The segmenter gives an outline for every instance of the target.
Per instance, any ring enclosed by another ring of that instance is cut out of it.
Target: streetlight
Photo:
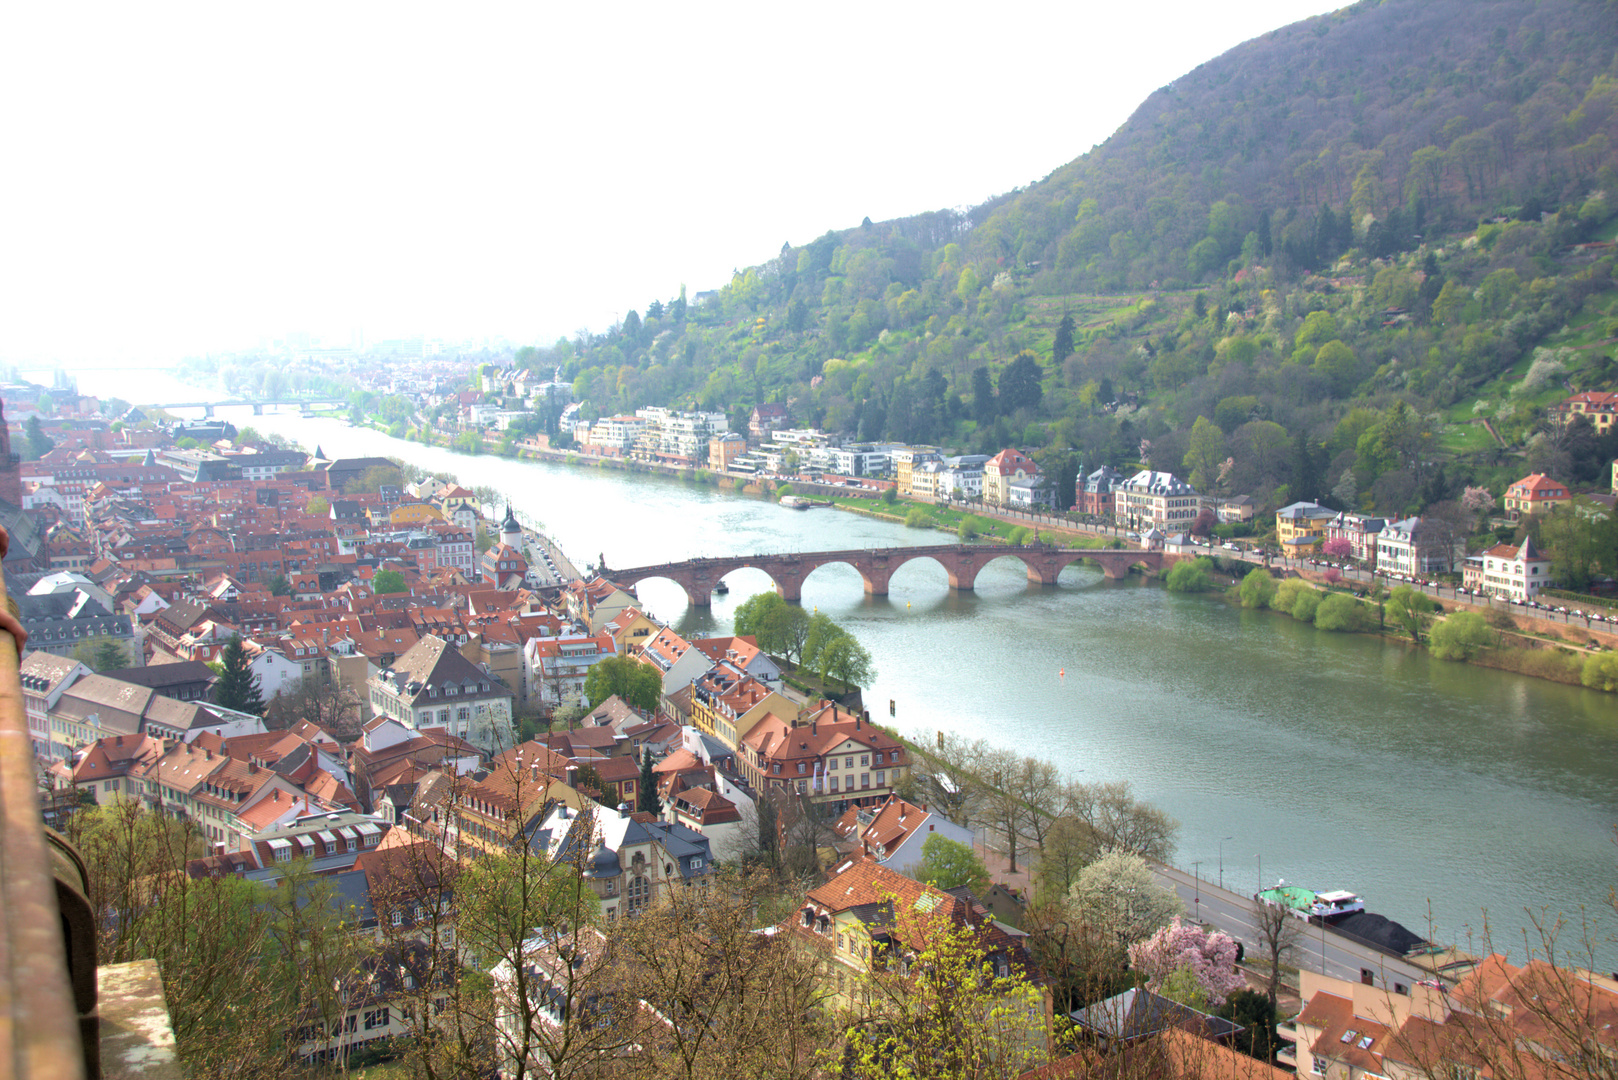
[[[1261,852],[1254,857],[1257,859],[1258,873],[1258,888],[1259,892],[1263,892],[1262,879],[1262,859]]]
[[[1193,862],[1195,875],[1194,880],[1194,885],[1195,895],[1194,899],[1195,905],[1195,915],[1196,919],[1200,924],[1200,860]]]
[[[1223,888],[1222,875],[1222,845],[1224,841],[1233,839],[1232,835],[1220,838],[1219,849],[1219,885],[1221,889]]]

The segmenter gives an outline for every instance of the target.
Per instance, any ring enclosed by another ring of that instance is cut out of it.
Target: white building
[[[1133,528],[1157,527],[1165,531],[1176,531],[1189,526],[1200,510],[1201,500],[1194,488],[1171,473],[1142,470],[1118,486],[1115,493],[1115,519],[1121,525]]]
[[[1551,560],[1538,551],[1531,537],[1527,537],[1519,548],[1505,543],[1487,550],[1482,555],[1482,589],[1491,595],[1514,600],[1531,600],[1541,589],[1550,586]]]
[[[824,449],[826,471],[845,476],[883,476],[888,474],[892,469],[891,455],[888,449],[865,444],[840,447],[828,447]]]
[[[593,635],[573,635],[531,638],[524,646],[524,659],[528,674],[530,693],[543,707],[552,708],[566,704],[585,703],[584,687],[590,668],[601,660],[616,655],[616,642],[609,632]]]
[[[598,420],[591,426],[588,439],[588,445],[616,450],[619,454],[628,454],[634,447],[637,440],[646,426],[646,422],[637,416],[621,416],[605,417]]]
[[[636,415],[645,425],[635,440],[634,454],[646,460],[664,460],[672,458],[691,464],[706,464],[707,448],[710,438],[725,433],[729,425],[725,414],[717,412],[678,412],[662,407],[647,407],[637,410]]]
[[[1429,542],[1422,534],[1423,521],[1419,516],[1402,520],[1387,522],[1377,537],[1377,570],[1391,575],[1426,576],[1450,571],[1458,561],[1464,558],[1464,547],[1458,542],[1452,550],[1446,551],[1442,544]]]

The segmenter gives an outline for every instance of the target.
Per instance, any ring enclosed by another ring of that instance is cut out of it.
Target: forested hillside
[[[796,422],[858,436],[989,451],[1028,446],[1066,480],[1077,466],[1148,464],[1189,474],[1201,487],[1396,512],[1452,495],[1463,478],[1498,485],[1529,461],[1579,482],[1614,455],[1586,433],[1542,432],[1543,406],[1575,388],[1611,386],[1618,318],[1611,246],[1618,220],[1618,5],[1602,0],[1386,0],[1281,28],[1205,64],[1151,96],[1109,141],[1038,183],[963,213],[940,211],[832,232],[740,273],[713,298],[653,302],[608,332],[523,351],[528,363],[561,365],[592,416],[657,404],[727,410],[738,425],[756,402],[787,402]]]

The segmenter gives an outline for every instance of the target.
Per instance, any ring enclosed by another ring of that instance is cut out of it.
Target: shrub
[[[1315,613],[1314,625],[1323,630],[1338,632],[1359,632],[1364,630],[1369,622],[1369,614],[1365,606],[1352,596],[1344,593],[1335,593],[1320,601]]]
[[[910,508],[904,520],[905,526],[911,528],[924,528],[932,525],[932,519],[925,509],[919,506]]]
[[[1434,626],[1429,636],[1429,646],[1434,656],[1444,660],[1461,661],[1470,659],[1481,649],[1495,644],[1496,636],[1482,616],[1468,612],[1460,612],[1449,616]]]
[[[1269,602],[1269,606],[1275,610],[1290,613],[1295,605],[1297,598],[1304,590],[1309,589],[1307,584],[1302,578],[1289,578],[1280,582]]]
[[[1259,608],[1268,606],[1276,591],[1277,587],[1275,580],[1265,568],[1254,568],[1244,579],[1239,590],[1243,608]]]
[[[880,498],[883,503],[890,506],[896,503],[897,499],[896,487],[887,487],[882,493]]]
[[[1029,530],[1025,527],[1019,526],[1014,528],[1008,533],[1007,540],[1010,545],[1021,545],[1026,543],[1029,535]]]
[[[1310,588],[1306,588],[1298,592],[1291,610],[1293,617],[1301,621],[1312,622],[1322,601],[1322,594],[1317,590]]]
[[[1618,654],[1607,652],[1590,654],[1582,666],[1581,681],[1584,686],[1610,692],[1618,691]]]
[[[959,538],[966,542],[977,538],[981,531],[982,520],[968,514],[960,520],[957,530]]]
[[[1177,562],[1169,572],[1166,579],[1166,588],[1172,592],[1189,593],[1206,591],[1211,588],[1210,561],[1205,559]]]

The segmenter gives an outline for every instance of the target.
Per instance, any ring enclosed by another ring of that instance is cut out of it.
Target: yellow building
[[[1337,517],[1335,512],[1312,502],[1298,502],[1283,508],[1276,513],[1277,542],[1288,555],[1298,555],[1318,552],[1325,538],[1326,527]]]
[[[637,607],[630,606],[624,609],[603,625],[602,630],[613,637],[618,655],[630,655],[632,645],[636,651],[663,627],[647,616]]]
[[[894,452],[893,457],[897,491],[900,496],[907,496],[913,494],[913,473],[916,465],[934,460],[942,461],[942,455],[939,448],[930,446],[904,447]]]
[[[410,503],[396,506],[389,511],[388,518],[389,525],[400,526],[430,524],[442,524],[445,520],[442,513],[435,507],[426,503]]]
[[[795,702],[752,678],[735,679],[731,673],[721,668],[707,674],[693,684],[691,699],[691,721],[704,732],[717,738],[732,750],[739,750],[741,741],[753,727],[770,715],[776,715],[789,725],[796,722],[801,711]]]

